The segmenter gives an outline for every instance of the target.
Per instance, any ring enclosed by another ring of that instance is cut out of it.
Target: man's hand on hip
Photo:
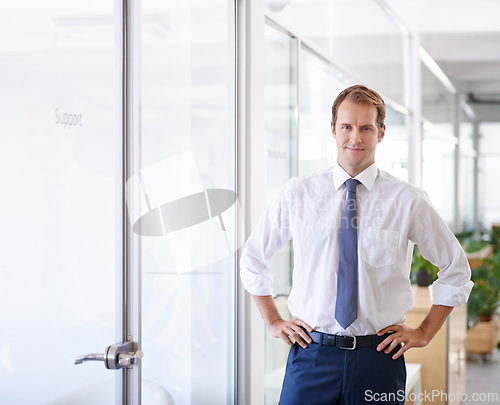
[[[309,332],[313,330],[308,324],[300,319],[295,319],[284,321],[280,315],[272,296],[258,296],[254,295],[253,298],[266,324],[272,335],[276,338],[280,338],[286,342],[289,346],[292,346],[294,341],[304,348],[307,348],[307,344],[312,342],[311,338],[306,333],[303,328],[307,329]]]
[[[441,305],[432,305],[426,317],[418,328],[414,329],[404,325],[392,325],[382,329],[376,334],[380,336],[391,331],[394,332],[383,341],[377,348],[378,352],[383,350],[387,354],[394,350],[399,343],[404,346],[393,355],[393,359],[399,358],[404,352],[413,347],[424,347],[430,342],[442,326],[453,309],[453,307]]]
[[[377,335],[381,336],[389,332],[393,332],[381,343],[377,346],[377,351],[383,351],[387,354],[391,353],[400,343],[403,346],[394,354],[392,358],[395,359],[399,358],[404,352],[413,347],[423,347],[427,345],[431,339],[429,338],[421,328],[414,329],[404,325],[391,325],[378,332]]]
[[[308,343],[312,343],[312,340],[306,333],[303,328],[310,332],[314,330],[307,323],[299,319],[295,319],[287,321],[282,319],[278,319],[268,323],[268,327],[273,337],[280,338],[291,347],[295,341],[303,348],[307,348]]]

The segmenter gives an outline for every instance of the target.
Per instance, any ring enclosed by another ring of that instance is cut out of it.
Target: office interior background
[[[386,135],[377,152],[378,167],[424,188],[453,232],[480,235],[500,220],[500,73],[500,2],[493,0],[162,0],[90,0],[83,2],[57,0],[4,2],[0,16],[0,174],[2,182],[0,264],[0,404],[275,404],[287,347],[267,336],[261,319],[238,281],[238,252],[268,201],[288,178],[326,168],[335,160],[336,153],[330,130],[331,104],[340,90],[360,82],[378,91],[387,102]],[[292,244],[273,257],[276,301],[284,315],[291,282]]]

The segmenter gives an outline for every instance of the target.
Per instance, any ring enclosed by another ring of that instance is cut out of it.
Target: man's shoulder
[[[422,194],[423,190],[419,187],[393,175],[386,171],[378,169],[378,175],[376,181],[379,186],[386,187],[391,189],[397,191],[408,193],[416,197],[417,195],[419,196]]]

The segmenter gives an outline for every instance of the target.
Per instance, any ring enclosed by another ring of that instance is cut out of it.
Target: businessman
[[[290,179],[259,220],[248,239],[240,261],[241,279],[247,291],[252,295],[263,318],[272,335],[283,340],[291,346],[280,398],[281,405],[330,404],[360,405],[384,398],[384,404],[404,404],[406,374],[403,354],[413,347],[425,347],[440,329],[454,307],[466,302],[473,284],[470,280],[470,269],[464,252],[453,234],[431,204],[424,191],[377,168],[374,151],[385,135],[385,103],[378,93],[359,84],[343,90],[333,102],[331,128],[337,148],[337,161],[329,169],[310,175]],[[438,278],[432,285],[433,305],[421,325],[415,329],[404,325],[405,315],[413,306],[409,275],[414,243],[418,245],[423,256],[439,267]],[[289,240],[293,241],[294,258],[293,285],[287,302],[293,320],[282,320],[273,299],[273,279],[268,260]]]

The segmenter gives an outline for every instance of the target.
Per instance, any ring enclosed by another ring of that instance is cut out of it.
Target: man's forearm
[[[424,320],[422,322],[419,328],[423,331],[429,342],[436,334],[442,326],[454,308],[452,307],[441,305],[432,305],[432,306]]]
[[[291,346],[292,344],[292,340],[295,341],[305,348],[311,342],[311,338],[305,333],[303,328],[312,331],[312,328],[306,323],[300,319],[284,320],[279,313],[279,312],[272,296],[259,296],[253,295],[253,298],[258,308],[260,313],[272,335],[277,338],[281,338],[286,343]]]
[[[282,319],[281,315],[280,315],[274,300],[271,295],[266,296],[262,296],[252,295],[253,298],[258,308],[260,313],[266,324],[268,328],[275,322]]]

